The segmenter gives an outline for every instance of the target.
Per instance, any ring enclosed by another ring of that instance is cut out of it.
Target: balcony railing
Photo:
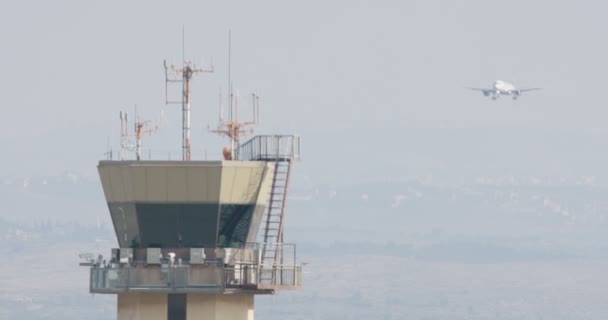
[[[299,161],[301,156],[300,151],[300,137],[293,135],[259,135],[252,138],[239,146],[236,150],[236,160],[253,161]]]
[[[113,268],[91,268],[91,276],[90,291],[96,293],[108,293],[142,291],[149,292],[207,292],[211,293],[223,291],[223,287],[224,272],[223,268],[191,268],[187,266],[177,266],[164,268],[160,267],[142,268],[121,267]]]
[[[204,266],[196,266],[184,265],[163,267],[159,266],[147,267],[131,267],[127,266],[115,267],[94,267],[90,269],[90,292],[97,293],[142,292],[154,293],[159,292],[186,293],[222,293],[226,291],[235,289],[269,291],[259,293],[270,293],[275,289],[293,289],[301,286],[301,266],[264,268],[256,264],[240,264],[235,266],[212,265]]]

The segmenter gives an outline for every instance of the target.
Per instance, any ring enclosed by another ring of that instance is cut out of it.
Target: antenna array
[[[120,138],[121,144],[120,160],[124,160],[126,157],[128,152],[135,150],[136,156],[136,160],[141,160],[142,148],[142,139],[145,134],[150,134],[155,133],[159,130],[158,121],[146,120],[140,120],[137,112],[137,108],[136,106],[135,113],[134,131],[132,134],[128,132],[128,114],[120,111],[121,131]],[[136,142],[134,146],[130,138],[135,137]]]
[[[166,104],[182,104],[182,160],[191,160],[191,144],[190,140],[191,122],[191,80],[193,75],[200,73],[213,73],[214,71],[213,65],[206,69],[204,68],[199,68],[190,61],[185,61],[185,55],[182,51],[183,59],[182,67],[177,67],[173,65],[168,66],[165,59],[164,63],[165,73],[165,90]],[[182,83],[182,92],[181,101],[170,101],[168,97],[168,87],[169,83]],[[185,37],[183,32],[183,43],[182,50],[185,51]]]
[[[248,127],[257,125],[259,118],[259,98],[256,94],[252,93],[253,121],[238,121],[238,116],[239,98],[238,91],[236,96],[233,91],[233,86],[231,80],[231,32],[229,32],[228,55],[228,118],[226,121],[224,118],[224,114],[221,91],[220,93],[219,102],[219,122],[217,130],[208,130],[211,132],[219,135],[228,137],[230,140],[230,153],[226,160],[231,160],[236,158],[235,151],[239,143],[240,137],[243,137],[253,133],[253,129]]]

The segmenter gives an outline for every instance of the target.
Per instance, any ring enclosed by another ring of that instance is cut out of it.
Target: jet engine
[[[513,100],[517,100],[520,95],[521,95],[521,91],[519,90],[514,90],[516,91],[512,91],[512,94]]]

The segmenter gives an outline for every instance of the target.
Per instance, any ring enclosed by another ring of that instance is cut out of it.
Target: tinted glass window
[[[221,205],[220,218],[220,225],[218,241],[218,246],[223,247],[240,247],[246,242],[253,211],[255,207],[254,205],[244,205],[225,204]]]
[[[157,247],[166,248],[189,247],[214,247],[216,236],[218,208],[218,204],[137,204],[137,213],[141,242],[141,247]]]

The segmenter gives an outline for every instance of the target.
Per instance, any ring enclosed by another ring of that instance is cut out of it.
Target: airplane
[[[484,96],[491,96],[492,100],[496,100],[500,95],[512,95],[513,100],[517,100],[520,95],[524,92],[528,91],[539,90],[543,88],[523,88],[517,89],[513,84],[500,80],[496,80],[491,88],[468,88],[475,91],[481,91]]]

